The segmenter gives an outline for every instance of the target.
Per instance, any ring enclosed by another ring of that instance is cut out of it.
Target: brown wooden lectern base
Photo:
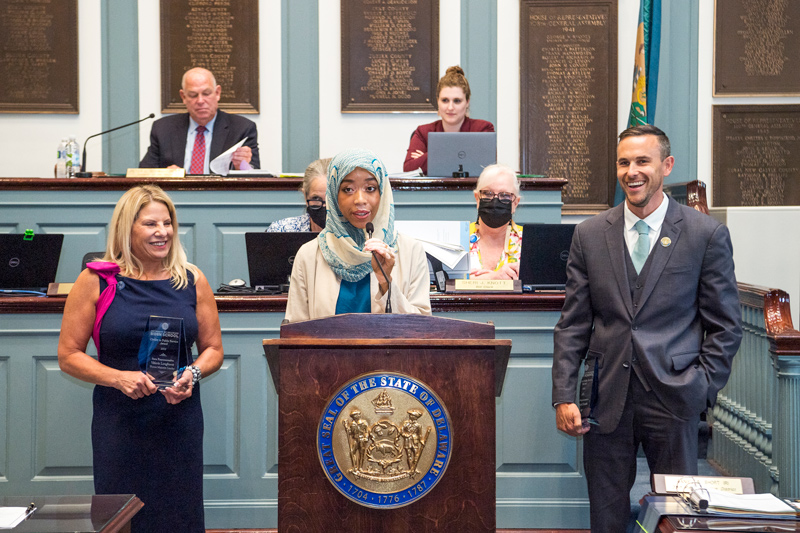
[[[279,398],[279,457],[278,530],[282,532],[349,531],[353,532],[438,531],[495,531],[495,396],[500,394],[511,344],[510,340],[494,340],[494,325],[416,315],[341,315],[335,317],[281,326],[281,339],[265,340],[264,346]],[[437,394],[448,410],[452,426],[452,448],[449,465],[435,486],[423,497],[403,507],[373,508],[356,503],[343,495],[327,478],[320,461],[316,437],[323,411],[341,386],[363,374],[376,371],[397,372],[423,382]]]

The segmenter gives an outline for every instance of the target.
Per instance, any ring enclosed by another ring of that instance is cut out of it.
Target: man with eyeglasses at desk
[[[469,279],[483,279],[514,280],[519,279],[519,263],[523,228],[512,221],[513,215],[521,199],[519,181],[515,172],[507,166],[496,164],[486,167],[478,178],[474,194],[477,203],[478,217],[477,222],[470,224]]]

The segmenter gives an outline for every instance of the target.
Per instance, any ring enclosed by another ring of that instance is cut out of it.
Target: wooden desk
[[[580,441],[557,433],[550,399],[553,333],[563,302],[563,292],[519,295],[432,295],[433,315],[495,325],[496,337],[514,342],[501,398],[495,398],[496,481],[497,527],[503,529],[584,529],[588,527],[588,504],[585,481],[580,468]],[[287,297],[233,295],[217,296],[225,357],[221,369],[201,382],[204,419],[204,492],[207,528],[275,528],[277,524],[278,401],[263,353],[262,340],[279,337]],[[3,494],[87,494],[93,492],[91,432],[93,386],[68,376],[59,370],[56,352],[64,302],[63,298],[1,298],[0,303],[0,397],[9,401],[0,401],[0,435],[14,435],[13,439],[0,440],[0,478]],[[87,351],[94,355],[94,344],[89,341]]]
[[[90,533],[101,532],[105,533],[130,532],[130,519],[145,505],[134,495],[84,495],[80,496],[10,496],[0,497],[0,506],[26,507],[33,501],[38,508],[33,515],[11,530],[15,533],[64,533],[73,532]]]

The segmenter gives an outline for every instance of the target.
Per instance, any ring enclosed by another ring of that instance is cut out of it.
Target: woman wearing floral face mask
[[[298,216],[281,219],[270,224],[266,232],[304,232],[308,231],[319,232],[325,227],[326,217],[326,204],[325,200],[327,180],[327,168],[331,158],[314,160],[306,169],[301,191],[306,201],[307,208],[305,214]]]
[[[521,199],[519,181],[513,170],[503,165],[495,164],[485,168],[478,179],[474,193],[478,210],[478,221],[470,225],[470,279],[519,279],[519,264],[522,236],[522,227],[513,222],[512,217]]]

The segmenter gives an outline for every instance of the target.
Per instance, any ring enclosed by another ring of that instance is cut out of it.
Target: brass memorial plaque
[[[713,207],[748,206],[777,206],[800,205],[800,105],[731,105],[727,106],[713,106]]]
[[[219,108],[228,112],[259,114],[258,0],[160,0],[161,28],[162,114],[186,111],[179,95],[183,73],[193,67],[203,67],[213,72],[222,90]]]
[[[617,0],[522,0],[520,22],[521,48],[520,75],[521,118],[520,129],[522,174],[541,174],[553,178],[564,178],[569,181],[561,192],[566,212],[596,212],[607,208],[613,204],[616,179],[615,162],[617,111]]]
[[[714,96],[761,95],[800,95],[800,69],[797,64],[800,53],[800,3],[796,0],[716,0],[715,5],[714,81],[713,86]]]
[[[0,0],[0,113],[53,113],[78,114],[78,31],[77,0]]]
[[[402,112],[435,111],[436,87],[438,83],[439,5],[438,0],[341,0],[341,58],[342,112]]]

